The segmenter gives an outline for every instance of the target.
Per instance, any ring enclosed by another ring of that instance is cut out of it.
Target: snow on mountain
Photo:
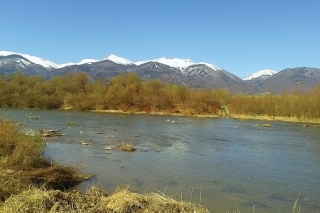
[[[58,65],[57,65],[51,61],[41,58],[34,56],[30,56],[32,55],[18,53],[6,51],[0,51],[0,56],[18,55],[19,55],[34,63],[44,67],[47,68],[58,68]]]
[[[223,70],[219,67],[215,66],[215,65],[204,62],[200,62],[195,64],[202,64],[207,66],[216,71],[219,70]]]
[[[90,64],[101,61],[105,60],[109,60],[117,64],[127,65],[131,65],[134,63],[124,58],[116,56],[117,55],[112,54],[107,57],[101,60],[91,59],[84,59],[77,63],[72,63],[74,62],[62,64],[58,65],[60,67],[58,68],[63,68],[63,67],[75,65]]]
[[[60,64],[59,63],[58,68],[62,68],[68,66],[77,65],[77,63],[69,62],[70,63]]]
[[[157,59],[151,60],[141,61],[135,62],[136,65],[140,65],[144,63],[151,62],[156,62],[167,65],[168,66],[180,69],[181,70],[182,70],[191,65],[195,64],[194,62],[188,59],[183,59],[175,58],[171,59],[164,57],[162,57]]]
[[[265,69],[261,70],[250,75],[242,79],[245,81],[249,81],[251,80],[260,78],[261,79],[265,79],[277,73],[276,71],[268,69]]]
[[[30,66],[31,64],[28,60],[22,59],[18,58],[20,59],[13,60],[9,59],[10,60],[1,60],[0,62],[0,66],[2,65],[9,64],[13,61],[17,62],[18,64],[19,62],[19,66],[23,67],[26,66]],[[0,54],[0,56],[4,56],[2,55]]]
[[[31,63],[30,62],[23,59],[20,59],[16,60],[17,64],[18,62],[23,69],[25,66],[27,67],[31,65]]]
[[[138,61],[133,63],[138,66],[145,63],[149,62],[153,62],[153,60],[146,60],[142,61]]]
[[[134,64],[139,65],[149,62],[157,62],[171,67],[178,68],[181,72],[182,74],[187,75],[191,72],[191,68],[187,70],[185,69],[193,65],[204,65],[210,68],[215,71],[222,70],[221,68],[209,63],[203,62],[196,63],[191,60],[187,59],[183,59],[175,58],[171,59],[164,57],[163,57],[156,59],[152,60],[140,61],[134,63]],[[196,74],[193,68],[193,74]]]
[[[76,64],[78,65],[85,64],[89,64],[94,63],[99,61],[100,60],[92,59],[84,59],[82,60]]]
[[[76,65],[89,64],[94,63],[99,61],[100,60],[92,59],[84,59],[79,62],[77,63],[71,63],[73,62],[58,65],[59,68],[62,68],[68,66]]]
[[[157,59],[154,61],[160,63],[167,65],[171,67],[173,67],[177,68],[181,70],[182,69],[184,69],[189,66],[195,64],[194,62],[188,59],[183,59],[175,58],[171,59],[164,57]]]
[[[106,59],[111,61],[117,64],[126,65],[133,65],[134,63],[129,60],[125,59],[126,58],[119,57],[113,54],[110,55],[102,60],[106,60]]]

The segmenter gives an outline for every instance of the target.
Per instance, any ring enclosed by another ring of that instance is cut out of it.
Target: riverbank
[[[320,124],[320,119],[312,119],[304,118],[290,117],[272,116],[262,116],[244,115],[232,114],[228,117],[236,119],[256,120],[274,121],[292,122],[298,123],[302,123],[317,124]]]
[[[0,200],[4,201],[13,195],[18,194],[30,188],[30,186],[37,187],[42,187],[46,189],[65,189],[85,180],[91,177],[90,176],[82,175],[77,172],[75,168],[69,166],[65,167],[59,165],[52,161],[50,161],[44,157],[44,152],[46,145],[45,141],[41,138],[40,134],[32,136],[23,133],[20,126],[17,126],[10,122],[11,121],[0,121]]]
[[[135,112],[131,111],[113,110],[90,110],[93,112],[117,113],[120,114],[135,114],[139,115],[143,114],[154,115],[159,115],[176,116],[184,116],[201,117],[210,117],[214,118],[221,117],[221,115],[217,114],[194,114],[187,112],[189,113],[178,112],[180,113],[171,113],[163,111],[153,112],[147,112],[139,111]]]
[[[95,213],[101,213],[105,212],[116,213],[125,213],[160,212],[172,212],[170,213],[187,212],[208,213],[209,211],[202,207],[194,204],[176,201],[169,197],[155,193],[151,194],[140,194],[132,192],[126,188],[117,188],[115,192],[111,195],[109,195],[104,191],[93,185],[84,195],[77,191],[69,192],[64,192],[56,190],[44,190],[37,188],[30,189],[8,199],[0,208],[0,212],[5,213],[20,213],[29,212],[32,208],[32,212],[48,212],[52,213],[59,212],[82,213],[80,212]]]
[[[261,116],[255,115],[231,114],[230,114],[227,117],[235,119],[256,120],[275,121],[292,122],[301,123],[320,124],[320,118],[318,119],[301,118],[293,117],[270,116],[264,115],[259,115]],[[216,118],[223,117],[223,115],[221,114],[200,114],[180,113],[156,112],[133,112],[129,111],[127,112],[120,110],[90,110],[93,112],[99,112],[125,114],[143,114],[156,115],[177,116],[188,116],[193,117],[212,118]]]

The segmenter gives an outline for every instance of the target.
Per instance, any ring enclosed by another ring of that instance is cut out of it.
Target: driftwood
[[[60,132],[65,128],[58,130],[40,130],[40,135],[43,137],[48,137],[59,136],[63,136],[64,134]]]

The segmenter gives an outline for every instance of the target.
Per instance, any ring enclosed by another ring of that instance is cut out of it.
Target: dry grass
[[[123,142],[119,147],[118,145],[119,150],[126,151],[127,152],[131,152],[136,151],[136,148],[131,144],[127,144]]]
[[[294,122],[305,123],[311,123],[318,124],[320,123],[320,119],[299,118],[295,117],[288,117],[276,116],[258,115],[253,115],[235,114],[230,114],[230,116],[231,118],[242,119],[262,120],[275,121]]]
[[[5,157],[11,155],[17,144],[18,140],[17,131],[17,127],[12,124],[11,122],[5,120],[0,122],[0,157]]]
[[[63,167],[56,165],[51,166],[53,167],[40,168],[26,171],[20,170],[12,170],[8,169],[4,170],[1,170],[0,175],[1,182],[0,183],[0,195],[4,200],[8,198],[12,195],[18,194],[25,190],[29,189],[30,186],[47,188],[48,189],[57,189],[64,190],[70,187],[83,180],[84,179],[80,176],[75,175],[74,169],[67,167]]]
[[[14,125],[9,121],[5,120],[0,122],[0,157],[6,158],[6,161],[1,164],[2,168],[16,169],[21,170],[27,170],[33,168],[42,167],[47,166],[47,161],[44,159],[43,154],[46,145],[40,136],[30,136],[23,134],[19,126]]]
[[[11,195],[15,195],[27,189],[31,186],[44,187],[48,189],[63,189],[68,188],[85,179],[85,177],[79,176],[74,168],[70,167],[64,167],[52,164],[44,158],[45,141],[39,136],[29,136],[22,133],[21,129],[14,125],[9,121],[0,121],[0,158],[2,159],[0,162],[0,200],[7,200]]]
[[[201,213],[204,212],[208,212],[208,210],[202,206],[184,202],[180,202],[173,199],[169,197],[155,193],[147,194],[140,194],[131,192],[126,188],[118,188],[113,195],[110,196],[103,199],[101,203],[97,207],[98,212],[102,212],[105,210],[112,212],[128,213],[129,212],[173,212],[171,213],[178,212],[197,212]]]
[[[167,212],[178,213],[189,212],[206,213],[209,211],[202,206],[182,202],[178,202],[170,198],[157,194],[146,194],[144,195],[131,192],[126,188],[119,188],[110,196],[104,191],[94,186],[93,186],[83,195],[78,192],[72,193],[50,190],[48,191],[35,188],[30,189],[8,199],[0,208],[0,212],[5,213],[18,212],[16,213],[29,212],[61,212],[78,213],[82,212],[95,213],[102,213],[106,212],[110,213],[155,212]]]

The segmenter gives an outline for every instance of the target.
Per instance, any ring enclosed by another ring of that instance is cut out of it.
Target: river
[[[294,204],[300,192],[300,198],[298,203],[301,212],[320,212],[320,127],[314,126],[305,127],[300,123],[272,121],[240,120],[225,118],[202,118],[179,116],[136,115],[66,111],[58,110],[8,109],[0,109],[0,118],[7,118],[22,123],[25,130],[30,133],[37,132],[41,129],[63,130],[64,136],[48,138],[45,156],[62,165],[74,165],[83,173],[94,174],[94,178],[80,184],[75,188],[84,191],[93,184],[111,193],[119,186],[127,186],[131,189],[140,193],[158,192],[179,200],[205,205],[211,212],[234,212],[238,210],[242,212],[282,212],[291,212]],[[116,148],[124,142],[132,144],[138,149],[134,152],[123,152]],[[273,127],[261,127],[268,122]],[[89,145],[82,145],[81,141],[85,141]],[[105,149],[110,146],[112,150]]]

